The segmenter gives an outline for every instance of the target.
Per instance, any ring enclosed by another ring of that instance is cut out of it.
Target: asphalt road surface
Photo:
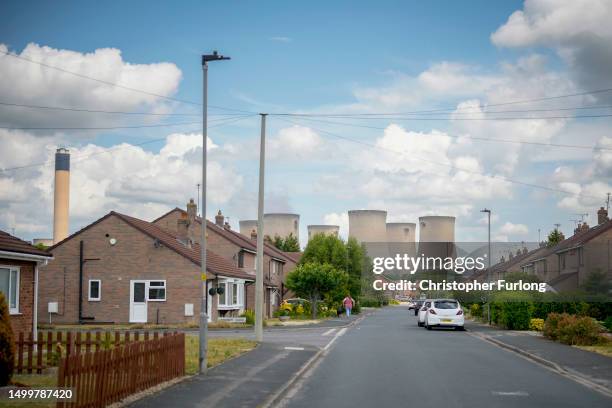
[[[463,332],[440,329],[430,331],[417,327],[415,317],[404,306],[380,310],[366,318],[337,339],[326,355],[289,391],[279,406],[292,407],[331,407],[336,408],[381,407],[519,407],[612,407],[612,399],[523,358]]]

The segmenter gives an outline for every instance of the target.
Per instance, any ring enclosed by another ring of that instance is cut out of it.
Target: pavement
[[[485,325],[472,323],[469,332],[483,336],[487,339],[499,343],[501,347],[508,346],[509,350],[514,350],[529,357],[534,357],[544,364],[551,363],[552,368],[564,371],[599,385],[612,391],[612,358],[606,356],[572,347],[546,339],[538,333],[530,332],[500,330]]]
[[[205,376],[197,375],[152,395],[143,398],[129,405],[134,408],[143,407],[255,407],[263,405],[269,397],[280,389],[317,353],[333,340],[340,330],[356,321],[360,316],[351,316],[351,318],[331,319],[316,325],[287,328],[270,327],[264,330],[264,341],[256,349],[209,370]],[[242,329],[220,329],[208,332],[211,337],[237,337],[254,339],[253,330],[246,331]]]
[[[351,407],[385,407],[389,406],[448,407],[612,407],[612,399],[600,390],[606,387],[612,359],[548,341],[528,334],[502,331],[469,323],[466,333],[442,329],[427,330],[417,327],[415,316],[404,307],[389,307],[378,310],[363,318],[347,320],[334,326],[265,330],[263,343],[254,350],[210,370],[206,376],[196,376],[134,403],[132,407]],[[520,346],[542,358],[555,359],[559,365],[592,381],[582,382],[516,352]],[[242,331],[216,331],[210,336],[253,336]],[[514,347],[515,351],[492,343],[491,338]]]

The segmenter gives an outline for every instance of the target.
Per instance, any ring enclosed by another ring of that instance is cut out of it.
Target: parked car
[[[417,324],[419,327],[423,327],[425,321],[426,313],[431,304],[431,299],[427,299],[421,302],[423,302],[422,306],[418,309],[415,309],[415,311],[418,315],[418,320]]]
[[[453,327],[457,330],[464,330],[464,314],[460,304],[456,299],[434,299],[426,303],[424,314],[423,323],[426,328],[430,331],[434,326],[441,327]]]
[[[411,300],[408,300],[407,303],[409,310],[410,310],[414,309],[415,305],[415,302]]]

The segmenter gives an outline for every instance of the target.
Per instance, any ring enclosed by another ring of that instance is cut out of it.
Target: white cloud
[[[339,232],[340,236],[345,239],[348,237],[348,228],[349,224],[348,217],[348,213],[329,213],[324,215],[323,220],[324,220],[324,224],[329,225],[337,225],[340,227]]]
[[[269,159],[285,159],[289,160],[300,159],[312,159],[313,155],[317,154],[322,152],[323,141],[319,135],[312,129],[304,126],[295,125],[287,128],[280,129],[277,136],[270,139],[268,143]]]
[[[123,60],[120,50],[113,48],[102,48],[89,53],[84,53],[48,47],[30,43],[18,54],[22,59],[0,53],[0,92],[3,96],[3,100],[19,104],[66,107],[95,110],[167,113],[172,110],[173,104],[154,96],[128,90],[63,72],[23,60],[27,59],[85,76],[160,95],[169,96],[176,93],[182,74],[174,63],[133,64]],[[9,107],[5,107],[0,112],[0,120],[6,124],[18,127],[44,127],[113,126],[129,123],[149,123],[159,120],[160,117],[114,115],[101,113],[90,113]],[[9,47],[0,43],[0,51],[7,52]]]
[[[139,147],[124,143],[105,148],[92,144],[71,148],[71,190],[70,209],[72,230],[83,226],[111,210],[122,212],[147,219],[151,219],[158,216],[170,207],[181,206],[190,198],[196,196],[196,185],[201,180],[201,135],[171,134],[158,154]],[[0,227],[15,228],[18,233],[44,232],[50,235],[53,203],[53,166],[50,160],[51,165],[27,168],[22,171],[11,171],[0,174]],[[212,206],[220,206],[228,203],[242,190],[243,178],[230,164],[212,160],[208,164],[208,200]],[[40,138],[23,134],[20,143],[29,149],[32,159],[44,162],[53,156],[54,146],[39,144]],[[12,149],[15,143],[14,135],[0,134],[0,153]]]
[[[528,227],[524,224],[516,224],[509,222],[505,222],[499,229],[498,233],[502,235],[509,236],[523,236],[528,235],[529,231]]]
[[[293,39],[289,37],[283,36],[274,36],[269,38],[270,41],[280,42],[285,43],[289,43],[293,41]]]
[[[592,90],[609,86],[609,73],[612,68],[612,50],[609,45],[612,40],[612,2],[605,0],[565,0],[561,1],[539,0],[525,0],[524,10],[518,10],[511,15],[506,23],[491,35],[492,42],[498,46],[511,47],[521,47],[542,46],[554,48],[558,54],[569,66],[574,77],[585,89]],[[598,98],[609,98],[609,95],[597,95]]]

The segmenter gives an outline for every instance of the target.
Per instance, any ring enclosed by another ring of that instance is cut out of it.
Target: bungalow
[[[242,271],[252,276],[255,276],[257,247],[255,232],[249,237],[231,229],[220,210],[215,218],[215,222],[207,221],[207,244],[210,249]],[[270,318],[277,309],[288,291],[285,286],[286,274],[294,269],[297,263],[294,256],[289,256],[269,243],[264,243],[264,250],[264,314]],[[197,206],[191,199],[186,210],[175,208],[151,222],[170,233],[180,236],[188,235],[194,242],[199,243],[201,234],[202,217],[195,217],[196,223],[189,223],[190,214],[195,214]],[[248,284],[245,288],[246,301],[250,308],[254,308],[255,300],[255,288]],[[191,228],[184,228],[185,223],[189,224]]]
[[[110,213],[51,247],[55,257],[44,268],[40,285],[39,313],[53,323],[105,322],[110,323],[184,323],[197,322],[203,293],[201,284],[199,244],[182,236],[175,235],[150,222],[115,212]],[[215,293],[207,293],[207,312],[210,320],[216,320],[219,315],[238,316],[246,307],[245,287],[254,281],[254,275],[246,272],[213,251],[207,250],[207,288],[215,288]]]
[[[37,324],[37,309],[39,282],[39,267],[46,264],[52,257],[51,253],[39,249],[3,231],[0,231],[0,290],[4,295],[8,304],[12,328],[14,332],[36,332]]]

